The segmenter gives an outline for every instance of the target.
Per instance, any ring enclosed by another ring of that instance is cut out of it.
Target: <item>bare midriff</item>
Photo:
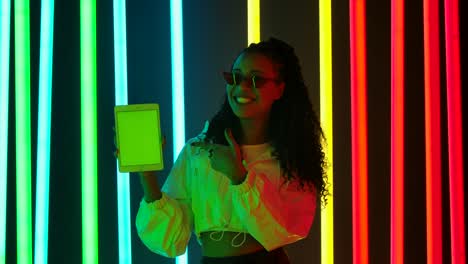
[[[238,232],[225,231],[220,241],[216,241],[211,238],[209,234],[214,232],[203,232],[200,234],[200,238],[202,245],[202,255],[209,257],[220,257],[235,256],[247,254],[259,251],[265,248],[254,238],[250,235],[246,233],[246,238],[244,243],[240,246],[236,247],[232,245],[232,240],[236,237],[234,244],[235,245],[241,244],[244,238],[244,233],[239,234]],[[221,237],[221,232],[215,232],[212,237],[217,238]]]

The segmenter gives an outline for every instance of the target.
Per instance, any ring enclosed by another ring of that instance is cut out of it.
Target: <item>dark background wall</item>
[[[80,119],[80,101],[79,0],[56,1],[54,31],[53,98],[50,191],[50,204],[49,263],[81,263],[81,192],[87,186],[81,186]],[[219,107],[224,90],[224,84],[220,72],[227,69],[238,53],[247,43],[247,20],[246,1],[184,0],[184,48],[186,136],[190,138],[200,132],[204,123]],[[390,0],[380,1],[367,1],[369,161],[369,263],[390,263]],[[165,152],[165,164],[172,164],[172,117],[169,1],[148,1],[127,1],[127,42],[129,103],[142,103],[155,102],[160,104],[162,128],[169,142]],[[425,183],[424,132],[423,5],[421,1],[406,1],[406,130],[405,171],[406,175],[405,242],[405,259],[407,263],[424,263],[426,258],[425,219]],[[98,116],[99,259],[101,263],[118,263],[117,204],[115,161],[113,154],[113,129],[114,80],[112,0],[98,1],[97,10]],[[333,1],[333,16],[334,156],[335,263],[352,263],[350,87],[349,75],[349,10],[347,1]],[[292,44],[301,60],[303,72],[314,105],[319,111],[318,1],[296,0],[291,1],[263,0],[261,4],[261,30],[262,40],[271,36],[280,38]],[[14,59],[13,27],[11,44],[10,85],[7,227],[7,263],[16,263],[16,230],[15,203]],[[31,5],[31,63],[32,171],[34,175],[37,123],[37,103],[39,48],[40,0],[32,0]],[[150,252],[140,241],[135,232],[134,220],[142,194],[136,175],[131,175],[132,254],[134,263],[174,263],[174,259],[168,259]],[[293,263],[320,263],[320,218],[318,213],[309,238],[287,247]],[[442,104],[443,184],[444,263],[450,262],[450,244],[446,132],[445,92],[442,88]],[[197,263],[201,255],[199,246],[192,237],[189,247],[190,263]],[[466,55],[463,38],[466,34],[466,26],[461,26],[462,56]],[[163,183],[170,167],[167,166],[159,177]],[[462,73],[466,73],[466,60],[462,60]],[[445,75],[442,71],[441,88],[445,87]],[[33,206],[35,194],[34,176],[32,182]],[[466,24],[466,17],[461,16],[461,25]],[[460,1],[461,11],[466,5],[465,1]]]

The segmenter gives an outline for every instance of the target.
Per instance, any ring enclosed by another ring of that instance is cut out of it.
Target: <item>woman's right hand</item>
[[[144,198],[147,203],[152,202],[161,199],[162,195],[159,185],[157,181],[157,175],[156,171],[142,171],[138,173],[140,180],[144,193]],[[114,155],[117,159],[119,155],[119,149],[117,145],[115,127],[113,127],[114,135],[114,148],[115,146]],[[166,144],[166,138],[167,137],[163,136],[162,145],[163,150]]]
[[[113,127],[114,136],[113,137],[114,147],[114,151],[113,153],[115,158],[118,158],[119,153],[119,149],[117,145],[116,136],[116,134],[115,127]]]
[[[141,171],[143,172],[138,172],[140,178],[140,182],[143,188],[145,201],[149,203],[150,202],[161,199],[162,195],[157,179],[157,172],[155,171]],[[162,148],[164,149],[166,145],[166,138],[167,137],[163,136],[162,143]]]

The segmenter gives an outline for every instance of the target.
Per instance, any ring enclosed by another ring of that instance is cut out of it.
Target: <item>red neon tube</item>
[[[397,264],[404,263],[404,0],[392,0],[391,5],[391,242],[391,264]]]
[[[451,255],[453,264],[462,264],[466,263],[465,241],[464,199],[463,164],[462,119],[461,94],[460,59],[459,34],[459,17],[458,0],[445,0],[445,30],[446,52],[447,100],[448,126],[449,178],[450,194],[450,211],[451,233]]]
[[[366,38],[365,15],[365,0],[350,0],[350,40],[351,74],[351,97],[352,161],[352,183],[353,227],[353,263],[358,264],[368,264],[368,187],[367,181],[368,177],[367,142],[367,109],[366,86]]]
[[[441,170],[440,113],[440,70],[439,47],[439,27],[438,0],[424,0],[424,53],[425,75],[425,119],[426,163],[426,218],[427,224],[426,228],[427,234],[427,258],[428,264],[435,264],[442,263],[442,219]]]

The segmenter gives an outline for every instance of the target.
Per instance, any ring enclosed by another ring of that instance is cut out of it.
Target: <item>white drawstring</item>
[[[214,231],[210,233],[210,238],[215,241],[221,241],[222,237],[223,239],[224,233],[226,231],[222,230],[224,231]],[[221,233],[221,235],[219,239],[217,239],[213,238],[213,234],[217,234],[215,233]]]
[[[238,233],[231,241],[231,246],[235,247],[239,247],[241,246],[245,243],[247,235],[245,232],[238,232]],[[224,230],[222,231],[212,231],[210,234],[210,239],[212,239],[214,241],[221,241],[224,236],[225,231]],[[243,233],[244,237],[241,243],[237,244],[235,244],[235,242],[237,238],[241,233],[242,235]],[[212,236],[219,233],[221,233],[221,236],[218,238],[214,238],[216,237]]]
[[[232,239],[231,244],[234,247],[239,247],[243,245],[245,243],[246,239],[246,233],[244,232],[240,232]],[[241,243],[239,244],[234,244],[234,243],[236,239],[241,233],[244,234],[244,237]]]

